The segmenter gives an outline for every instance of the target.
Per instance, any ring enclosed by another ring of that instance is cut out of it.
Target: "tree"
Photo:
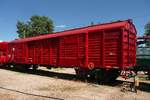
[[[32,16],[29,21],[26,22],[18,21],[16,27],[17,25],[17,30],[18,36],[19,38],[23,38],[36,36],[44,34],[52,33],[54,29],[53,22],[51,19],[45,16],[41,16],[35,15],[36,16]]]
[[[146,24],[145,27],[145,33],[143,34],[147,35],[150,35],[150,22]]]

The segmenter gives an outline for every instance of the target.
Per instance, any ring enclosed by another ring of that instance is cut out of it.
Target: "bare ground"
[[[26,73],[15,71],[4,69],[0,69],[0,100],[54,100],[52,99],[61,100],[150,100],[150,84],[149,82],[141,84],[140,89],[137,94],[128,91],[126,92],[122,92],[120,91],[121,87],[120,86],[122,83],[122,81],[118,80],[116,85],[100,85],[93,83],[82,81],[78,79],[77,78],[73,69],[54,69],[50,70],[44,69],[42,68],[35,72],[30,71]],[[44,97],[39,96],[37,95],[41,95]]]

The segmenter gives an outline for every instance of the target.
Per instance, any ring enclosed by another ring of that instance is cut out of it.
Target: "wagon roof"
[[[18,39],[11,41],[11,43],[15,43],[26,42],[38,40],[52,38],[62,36],[71,35],[75,34],[84,33],[92,31],[101,30],[110,29],[120,27],[124,27],[128,24],[131,24],[134,28],[136,32],[135,26],[132,24],[131,20],[125,20],[123,21],[119,21],[107,23],[100,24],[88,26],[85,27],[72,29],[59,32],[56,32],[52,34],[48,34],[32,37],[31,37],[23,39]]]

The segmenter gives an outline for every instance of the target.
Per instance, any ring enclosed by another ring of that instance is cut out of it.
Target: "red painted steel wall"
[[[6,52],[8,47],[8,42],[0,42],[0,51],[2,52]]]
[[[136,61],[136,30],[134,26],[131,22],[127,20],[128,21],[122,21],[111,23],[97,25],[71,30],[60,32],[56,34],[53,34],[41,36],[30,38],[18,40],[15,40],[9,43],[9,51],[14,58],[13,57],[12,62],[18,63],[21,64],[30,64],[49,65],[53,66],[70,67],[77,67],[75,66],[86,68],[117,68],[124,69],[135,65]],[[14,48],[16,49],[12,52],[13,47]]]
[[[7,57],[8,55],[7,56],[8,52],[7,54],[8,50],[8,42],[0,42],[0,63],[7,63],[8,59]]]

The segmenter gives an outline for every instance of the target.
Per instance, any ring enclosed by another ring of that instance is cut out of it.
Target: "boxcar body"
[[[83,69],[89,71],[97,69],[113,69],[124,70],[130,67],[135,66],[136,62],[136,31],[135,27],[130,20],[126,20],[124,21],[120,21],[109,23],[94,25],[86,27],[69,30],[58,32],[51,34],[43,35],[29,38],[21,39],[16,40],[9,42],[8,47],[9,63],[21,65],[41,65],[53,67],[53,66],[60,67],[73,67],[78,68],[77,73],[83,73]],[[80,70],[79,69],[82,69],[82,71]]]
[[[80,67],[87,68],[91,67],[98,68],[115,68],[124,69],[135,65],[136,61],[136,31],[134,25],[129,21],[119,21],[117,22],[109,23],[105,24],[95,25],[87,27],[70,30],[65,31],[46,35],[29,38],[23,39],[15,40],[9,43],[9,51],[11,55],[12,56],[13,56],[12,62],[14,63],[21,64],[33,64],[46,65],[68,67]]]

